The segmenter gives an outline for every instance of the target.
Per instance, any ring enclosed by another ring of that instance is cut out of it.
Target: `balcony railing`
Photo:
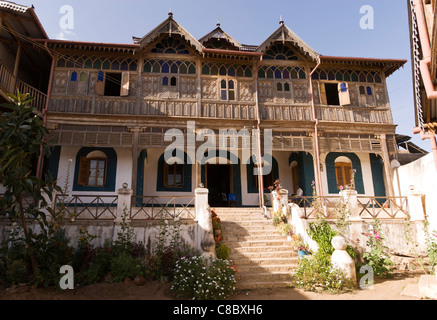
[[[30,93],[28,94],[35,99],[31,102],[31,106],[35,107],[40,111],[42,111],[46,103],[47,95],[33,87],[22,81],[17,78],[16,82],[12,72],[7,68],[0,59],[0,86],[4,91],[9,93],[16,94],[17,89],[22,93]],[[15,88],[12,88],[14,84],[14,80],[15,82]]]
[[[50,98],[49,110],[54,112],[105,115],[138,115],[164,117],[194,117],[236,120],[256,120],[256,106],[252,104],[236,103],[224,103],[202,102],[198,111],[196,101],[145,101],[138,103],[135,98],[115,97],[102,97],[94,98],[90,96],[58,96]],[[393,124],[392,117],[390,109],[385,109],[354,107],[326,106],[316,106],[316,115],[319,121],[357,123],[382,124]],[[313,121],[311,106],[305,105],[265,105],[260,107],[260,111],[262,120],[273,121]]]
[[[195,219],[195,196],[172,196],[168,197],[164,196],[134,196],[132,199],[132,205],[130,219],[141,219],[150,220],[165,219],[174,220],[175,218],[188,219]]]
[[[383,197],[361,196],[357,196],[358,210],[358,214],[361,219],[407,219],[409,214],[408,207],[408,202],[407,197]],[[324,196],[319,198],[323,205],[324,210],[323,213],[325,218],[330,219],[336,219],[341,197],[337,196]],[[303,217],[306,219],[313,219],[317,218],[313,206],[314,198],[310,196],[302,196],[304,197],[290,198],[290,202],[296,203],[300,207],[303,212]]]

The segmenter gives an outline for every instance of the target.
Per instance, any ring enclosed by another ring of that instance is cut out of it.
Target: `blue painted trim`
[[[52,148],[51,147],[51,152],[48,165],[48,170],[51,175],[52,175],[54,180],[57,180],[58,176],[59,164],[60,160],[61,146],[56,146]]]
[[[158,167],[157,180],[156,191],[161,191],[184,192],[192,192],[192,165],[186,163],[192,163],[191,161],[187,161],[189,156],[184,152],[184,186],[180,188],[170,187],[165,187],[164,182],[164,175],[163,177],[165,160],[164,157],[164,152],[160,157],[158,161]]]
[[[378,198],[377,200],[381,202],[385,202],[386,193],[385,184],[383,176],[383,163],[382,159],[375,154],[370,154],[370,158],[372,175],[374,191],[375,198],[380,196],[384,198]]]
[[[247,192],[250,193],[258,193],[259,189],[255,187],[255,180],[253,172],[254,168],[254,163],[251,156],[250,161],[246,166],[247,180]],[[279,179],[279,173],[277,160],[273,157],[272,158],[272,166],[273,178],[273,182],[278,179]],[[264,193],[270,193],[269,186],[264,186]]]
[[[138,159],[137,168],[137,180],[136,191],[136,195],[140,196],[143,195],[144,181],[144,162],[147,157],[147,150],[142,150],[139,155]],[[142,203],[142,198],[137,198],[136,201],[136,205],[141,207]]]
[[[302,151],[297,153],[292,153],[289,158],[289,166],[294,161],[298,162],[299,174],[299,185],[303,191],[303,196],[312,196],[313,192],[312,183],[315,179],[313,158],[311,154]]]
[[[356,169],[355,178],[355,188],[359,194],[365,194],[363,179],[362,172],[361,162],[359,158],[356,154],[352,153],[341,153],[333,152],[328,154],[325,161],[327,178],[328,178],[328,189],[329,193],[338,193],[336,176],[335,167],[335,159],[341,156],[347,157],[351,160],[352,164],[352,169]]]
[[[75,166],[73,187],[73,191],[84,191],[107,192],[111,192],[115,191],[116,178],[117,164],[117,154],[113,148],[84,147],[79,150],[76,156],[76,161]],[[78,184],[78,179],[80,160],[81,157],[85,157],[93,151],[100,151],[104,153],[107,157],[106,180],[106,185],[102,187],[96,187],[82,186]]]

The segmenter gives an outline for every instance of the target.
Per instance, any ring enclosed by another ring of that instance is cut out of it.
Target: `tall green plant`
[[[32,274],[35,280],[36,276],[44,273],[44,265],[51,265],[51,261],[43,261],[47,257],[45,253],[48,245],[57,248],[62,247],[56,244],[59,238],[59,226],[52,222],[48,222],[44,208],[51,214],[55,214],[47,205],[45,194],[52,200],[52,194],[55,189],[59,191],[52,177],[47,175],[42,179],[37,176],[34,169],[34,162],[43,154],[46,158],[51,154],[46,141],[48,132],[44,124],[43,118],[38,110],[30,106],[33,99],[29,95],[18,92],[16,96],[9,95],[11,103],[0,105],[8,111],[3,113],[0,119],[0,173],[1,181],[6,190],[4,195],[0,201],[0,208],[1,214],[6,215],[11,221],[20,223],[24,236],[23,242],[25,246],[24,255],[25,259],[30,258]],[[40,224],[41,231],[36,235],[28,225],[29,220]]]

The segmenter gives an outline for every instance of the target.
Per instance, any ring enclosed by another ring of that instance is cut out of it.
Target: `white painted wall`
[[[158,163],[159,159],[166,149],[163,148],[151,148],[147,150],[147,156],[144,167],[145,172],[144,177],[143,191],[143,195],[150,196],[190,196],[194,195],[194,191],[196,187],[195,164],[192,165],[192,174],[191,176],[192,190],[189,192],[159,191],[156,190],[157,185],[158,169]]]
[[[74,178],[74,173],[76,162],[76,155],[82,147],[62,147],[61,149],[58,173],[58,184],[64,191],[68,171],[70,171],[70,176],[69,180],[68,193],[75,195],[85,195],[90,193],[88,192],[71,191],[72,189]],[[124,148],[114,148],[117,155],[117,164],[116,183],[114,192],[91,192],[95,195],[116,195],[118,190],[122,188],[122,184],[126,182],[130,187],[132,183],[132,153],[130,149]],[[70,163],[70,170],[68,169]]]
[[[394,174],[393,185],[396,195],[399,195],[399,186],[401,191],[401,196],[407,196],[411,192],[410,187],[414,187],[414,192],[424,194],[424,199],[425,213],[426,213],[430,226],[430,230],[437,230],[437,171],[435,167],[433,155],[431,153],[413,162],[398,168],[398,174]]]

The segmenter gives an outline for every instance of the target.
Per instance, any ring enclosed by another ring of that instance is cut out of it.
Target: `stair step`
[[[257,281],[251,282],[253,281],[241,282],[236,284],[236,289],[239,290],[250,290],[268,288],[286,288],[293,287],[293,282],[291,281],[272,281],[266,280],[268,281]]]
[[[279,272],[293,272],[296,268],[296,266],[292,264],[286,265],[277,265],[272,264],[268,265],[262,265],[262,266],[254,264],[255,265],[242,265],[236,264],[236,266],[239,272],[244,273],[252,274],[253,277],[257,273],[266,273],[266,272],[270,273]]]
[[[242,251],[238,252],[238,251],[231,252],[230,257],[230,259],[235,261],[239,261],[246,258],[247,259],[251,259],[270,258],[268,259],[275,258],[292,258],[296,256],[296,254],[290,250],[286,251],[275,251],[267,250],[267,248],[264,252],[262,251],[250,252]]]
[[[292,249],[291,242],[279,233],[277,228],[272,223],[271,219],[266,218],[262,209],[256,208],[213,208],[220,219],[224,241],[231,249],[230,258],[236,266],[238,270],[236,277],[237,282],[236,286],[238,289],[275,288],[279,287],[283,288],[292,286],[293,275],[298,263],[298,258],[296,252]]]
[[[274,235],[268,235],[264,234],[264,235],[259,234],[257,235],[235,235],[227,236],[226,239],[227,241],[232,242],[238,241],[239,242],[249,241],[253,241],[260,240],[258,241],[265,240],[283,240],[282,236]]]
[[[237,279],[237,283],[240,282],[253,282],[258,281],[256,282],[275,281],[292,281],[293,277],[293,273],[287,272],[278,272],[274,273],[266,272],[261,272],[263,273],[249,274],[245,274],[237,273],[235,277],[236,281]]]
[[[256,247],[265,246],[267,247],[272,246],[287,246],[287,244],[290,248],[292,247],[290,243],[286,240],[279,240],[274,239],[270,240],[258,240],[239,242],[241,241],[229,241],[229,239],[226,243],[229,247],[234,248],[245,246],[251,247],[252,246],[258,246]]]
[[[248,258],[237,259],[234,257],[230,258],[232,259],[237,267],[254,266],[260,266],[260,267],[273,265],[278,266],[291,266],[295,268],[297,267],[298,258],[296,257],[282,258],[283,257],[267,258],[256,258],[252,259]]]
[[[255,253],[260,253],[260,254],[282,252],[293,252],[291,247],[289,246],[291,245],[282,245],[273,247],[259,246],[253,245],[255,246],[250,246],[244,247],[246,246],[234,247],[232,249],[231,254],[234,253],[248,254]]]

